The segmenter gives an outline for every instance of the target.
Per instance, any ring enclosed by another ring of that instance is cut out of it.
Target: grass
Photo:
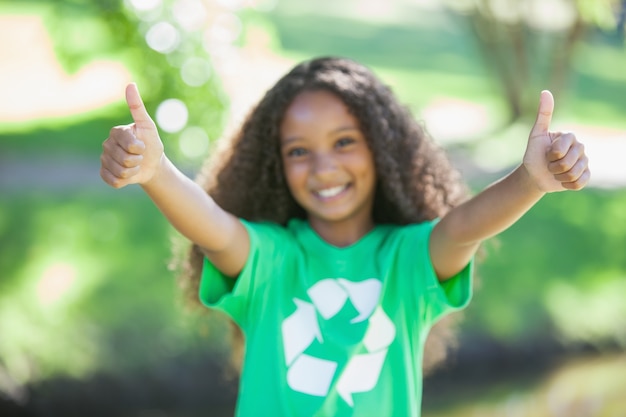
[[[0,341],[0,356],[10,372],[25,380],[37,375],[41,378],[55,373],[79,375],[101,368],[121,369],[145,366],[156,363],[164,356],[175,355],[192,348],[194,344],[209,345],[198,333],[210,323],[201,324],[185,313],[173,274],[167,267],[171,257],[170,242],[172,231],[148,198],[134,190],[108,190],[103,184],[100,190],[60,190],[47,194],[43,193],[14,195],[0,206],[0,269],[4,272],[0,284],[0,332],[5,336]],[[23,374],[20,363],[27,359],[32,362],[35,374]],[[146,351],[147,344],[153,347]]]

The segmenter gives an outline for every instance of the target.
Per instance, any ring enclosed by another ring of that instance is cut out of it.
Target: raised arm
[[[587,158],[583,146],[572,133],[549,131],[554,105],[552,94],[548,91],[542,91],[536,121],[530,133],[523,163],[507,176],[491,185],[471,199],[447,213],[435,227],[432,233],[429,245],[433,265],[440,280],[445,280],[453,276],[466,266],[482,241],[507,229],[532,207],[545,193],[581,189],[586,185],[590,177]]]
[[[164,148],[155,124],[147,112],[135,84],[129,84],[126,89],[126,99],[134,124],[113,127],[103,145],[100,174],[103,180],[114,188],[120,188],[130,184],[139,184],[174,227],[187,238],[200,246],[218,269],[227,275],[235,277],[242,269],[249,253],[249,239],[246,229],[236,217],[220,208],[208,194],[196,183],[179,171],[164,153]]]

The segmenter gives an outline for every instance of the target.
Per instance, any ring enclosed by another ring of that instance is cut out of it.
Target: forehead
[[[330,92],[322,90],[305,91],[297,95],[286,110],[281,127],[281,132],[287,129],[302,127],[312,124],[357,124],[357,120],[351,113],[349,109],[343,101],[336,95]]]

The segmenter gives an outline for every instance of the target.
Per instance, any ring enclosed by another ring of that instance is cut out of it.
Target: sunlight
[[[140,11],[148,11],[153,10],[162,5],[162,0],[129,0],[131,5],[137,10]]]
[[[526,18],[526,22],[530,27],[534,27],[541,30],[552,31],[558,32],[566,29],[574,25],[576,18],[576,9],[572,2],[563,0],[553,0],[549,1],[543,0],[535,0],[530,2]]]
[[[623,155],[626,155],[626,129],[615,129],[599,126],[586,126],[570,123],[563,130],[575,132],[578,139],[584,143],[586,152],[590,161],[589,165],[592,174],[590,182],[591,186],[606,188],[617,188],[626,186],[626,164],[623,163]]]
[[[240,36],[242,29],[242,24],[240,18],[231,13],[220,13],[215,19],[208,33],[210,40],[220,43],[233,43]]]
[[[156,111],[156,120],[161,129],[170,133],[175,133],[183,129],[187,123],[188,117],[188,109],[183,101],[176,99],[167,99],[159,105]]]
[[[191,0],[179,0],[174,3],[172,11],[175,19],[185,30],[190,31],[201,30],[206,24],[208,14],[206,9],[202,2]]]
[[[120,93],[131,78],[127,69],[120,63],[111,61],[99,60],[86,65],[74,74],[68,74],[57,61],[52,41],[41,17],[30,15],[2,15],[0,20],[0,89],[2,96],[0,103],[0,122],[24,122],[43,118],[67,116],[90,111],[120,100]]]
[[[422,112],[422,116],[430,133],[440,142],[447,145],[455,142],[472,140],[476,136],[484,132],[489,125],[491,116],[485,107],[475,103],[458,99],[447,97],[441,97],[433,99]]]
[[[167,22],[160,22],[153,25],[146,34],[145,38],[148,45],[153,49],[158,52],[165,54],[175,51],[178,47],[180,43],[180,35],[177,29],[171,24]]]
[[[41,278],[38,283],[36,291],[38,299],[41,305],[46,306],[54,303],[64,296],[72,286],[75,281],[77,273],[76,268],[71,264],[64,262],[58,262],[47,267],[44,271]]]

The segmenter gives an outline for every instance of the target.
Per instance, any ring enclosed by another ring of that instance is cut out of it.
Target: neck
[[[338,247],[347,247],[357,242],[370,231],[374,228],[373,220],[370,219],[366,222],[361,222],[357,223],[353,222],[339,222],[335,223],[331,222],[323,222],[316,219],[309,219],[310,226],[323,240],[332,245]]]

